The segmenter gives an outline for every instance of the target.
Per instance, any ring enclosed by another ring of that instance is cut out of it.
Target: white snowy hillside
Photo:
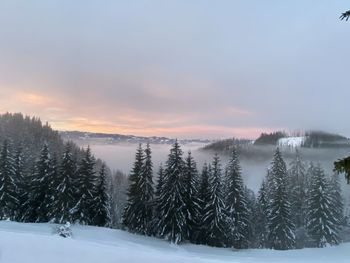
[[[290,137],[280,138],[278,141],[277,145],[280,147],[290,147],[294,148],[301,147],[301,146],[305,141],[306,137],[302,136],[303,137]]]
[[[53,234],[53,225],[47,224],[30,224],[0,221],[0,263],[7,263],[88,263],[137,263],[141,262],[148,263],[218,263],[223,262],[238,263],[244,263],[301,262],[314,263],[349,262],[350,254],[350,243],[338,246],[319,249],[308,249],[283,251],[265,250],[246,250],[234,251],[230,249],[216,248],[194,245],[173,245],[161,240],[131,234],[123,231],[104,228],[81,226],[72,226],[73,238],[63,238]]]

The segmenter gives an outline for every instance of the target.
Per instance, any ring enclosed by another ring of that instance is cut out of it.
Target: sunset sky
[[[310,129],[322,129],[350,136],[349,112],[350,108],[350,23],[338,20],[340,13],[350,9],[350,2],[345,0],[284,0],[236,0],[179,0],[175,1],[153,0],[118,1],[114,0],[54,0],[0,0],[0,114],[7,111],[39,116],[57,129],[129,134],[149,136],[153,135],[183,138],[221,138],[235,136],[253,138],[263,131]]]

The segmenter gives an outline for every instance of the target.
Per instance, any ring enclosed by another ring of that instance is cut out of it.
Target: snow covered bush
[[[57,227],[56,232],[59,236],[66,238],[70,238],[72,235],[71,224],[68,222],[64,223],[66,224]]]

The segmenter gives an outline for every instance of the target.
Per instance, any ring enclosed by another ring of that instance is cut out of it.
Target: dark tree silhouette
[[[345,173],[345,176],[347,180],[347,183],[350,184],[350,156],[347,157],[342,159],[340,159],[334,162],[334,171],[339,174],[341,173]]]
[[[350,17],[350,10],[347,11],[341,14],[341,16],[339,18],[342,20],[346,19],[344,20],[348,21]]]

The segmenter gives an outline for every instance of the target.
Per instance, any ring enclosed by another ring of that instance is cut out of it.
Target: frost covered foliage
[[[312,241],[312,245],[316,247],[323,247],[329,245],[335,245],[339,243],[340,220],[342,204],[337,195],[332,188],[337,186],[335,183],[333,187],[327,179],[322,168],[318,165],[313,170],[310,186],[310,191],[308,195],[308,214],[307,227],[308,233]]]
[[[204,230],[206,234],[206,244],[213,246],[227,246],[230,235],[229,216],[227,207],[225,203],[224,197],[224,193],[222,187],[222,173],[220,161],[219,157],[216,155],[213,160],[212,167],[209,179],[209,186],[208,190],[206,194],[206,198],[209,202],[205,205],[203,222],[204,226]]]
[[[141,143],[136,153],[134,165],[129,179],[130,183],[127,195],[128,195],[128,199],[123,216],[123,225],[132,232],[143,234],[150,234],[152,227],[151,225],[152,221],[153,189],[153,178],[152,180],[153,172],[153,165],[151,159],[151,150],[148,144],[145,152],[142,148]]]
[[[184,178],[185,166],[184,160],[182,158],[183,153],[177,141],[176,141],[170,151],[170,153],[166,162],[163,181],[163,184],[158,205],[159,209],[160,219],[157,223],[159,231],[159,235],[175,243],[178,243],[189,238],[189,229],[187,225],[187,221],[189,213],[185,202],[187,194],[186,191],[186,187]]]
[[[287,171],[285,163],[278,148],[276,149],[272,163],[271,162],[270,174],[268,178],[269,195],[268,214],[268,247],[275,249],[282,250],[290,249],[294,248],[295,242],[294,225],[291,219],[291,208],[287,192]]]
[[[18,194],[15,177],[16,176],[14,159],[10,151],[9,146],[10,148],[9,142],[5,140],[2,147],[0,154],[0,219],[14,219],[16,210],[18,206],[19,202],[18,198]]]
[[[71,224],[68,222],[64,223],[66,224],[57,227],[56,231],[57,235],[58,235],[64,238],[68,238],[72,237],[72,235]]]

